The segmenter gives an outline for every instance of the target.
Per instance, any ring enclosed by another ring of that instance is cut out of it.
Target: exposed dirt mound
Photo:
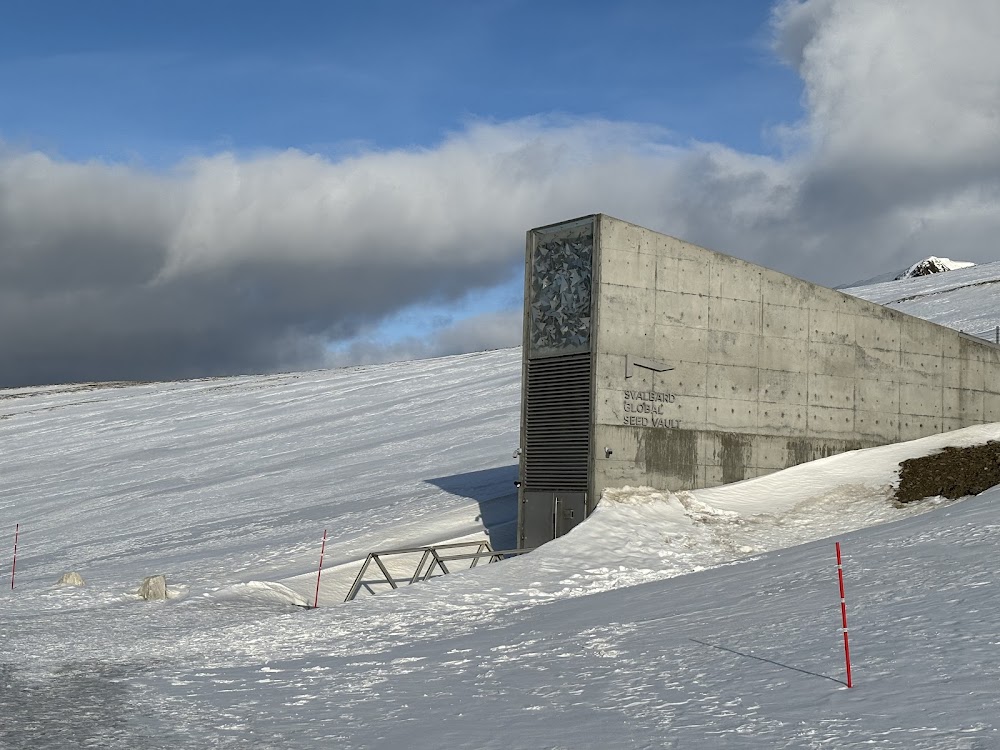
[[[963,448],[947,447],[937,453],[904,461],[900,465],[900,481],[894,499],[901,504],[929,497],[940,496],[952,499],[978,494],[1000,483],[1000,442],[990,441],[985,444]]]

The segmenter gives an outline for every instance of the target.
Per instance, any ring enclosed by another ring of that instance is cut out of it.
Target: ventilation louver
[[[589,450],[591,354],[586,353],[527,361],[525,428],[524,485],[527,490],[587,491]]]

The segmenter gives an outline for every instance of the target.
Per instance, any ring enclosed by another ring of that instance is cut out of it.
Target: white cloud
[[[808,108],[807,127],[818,156],[825,162],[847,159],[852,165],[875,160],[882,166],[924,165],[962,171],[987,159],[995,166],[1000,157],[997,138],[1000,124],[1000,47],[994,43],[1000,26],[1000,5],[990,0],[975,0],[954,4],[930,0],[911,0],[907,2],[814,0],[806,3],[785,3],[775,12],[778,48],[795,67],[804,82]]]

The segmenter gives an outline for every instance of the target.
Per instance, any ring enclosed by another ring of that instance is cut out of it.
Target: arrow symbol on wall
[[[639,367],[656,372],[662,372],[674,369],[672,366],[649,359],[639,358],[635,358],[630,355],[626,355],[625,368],[625,378],[627,379],[633,376],[633,367]]]

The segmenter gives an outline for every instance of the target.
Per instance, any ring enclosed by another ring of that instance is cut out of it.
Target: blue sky
[[[545,112],[656,124],[671,130],[679,140],[719,141],[745,151],[768,152],[775,147],[766,136],[769,126],[799,117],[800,81],[769,52],[769,3],[751,0],[704,3],[639,0],[618,3],[499,0],[492,2],[375,2],[360,3],[321,2],[15,3],[6,6],[0,30],[0,131],[7,143],[38,148],[73,159],[129,160],[160,168],[192,154],[294,148],[336,157],[363,148],[431,146],[472,118],[508,121]]]
[[[831,287],[899,269],[931,254],[977,262],[996,260],[1000,194],[1000,5],[993,0],[882,2],[878,0],[720,0],[713,2],[490,0],[443,2],[43,2],[7,4],[0,13],[0,317],[0,386],[83,380],[158,379],[298,369],[440,355],[519,344],[524,236],[529,228],[599,211]]]

